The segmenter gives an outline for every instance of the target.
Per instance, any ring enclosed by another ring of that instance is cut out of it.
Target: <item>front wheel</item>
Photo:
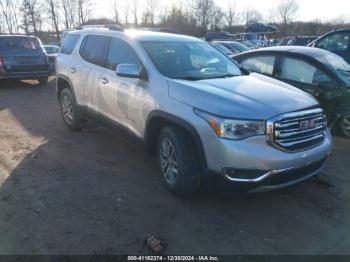
[[[177,195],[188,195],[195,192],[199,185],[200,180],[198,160],[194,144],[190,136],[182,129],[174,126],[170,126],[162,129],[159,136],[157,145],[158,161],[163,180],[168,189],[173,193]]]
[[[80,116],[78,112],[78,108],[71,90],[67,88],[66,88],[61,91],[60,96],[60,104],[61,114],[65,124],[71,129],[74,131],[79,131],[82,129],[84,121]]]
[[[348,114],[346,115],[340,119],[340,122],[339,127],[341,128],[339,128],[342,135],[348,138],[350,138],[350,114]]]

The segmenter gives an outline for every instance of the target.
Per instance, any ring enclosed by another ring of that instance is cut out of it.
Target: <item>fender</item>
[[[164,120],[169,123],[172,123],[186,130],[191,136],[195,144],[196,150],[198,154],[199,161],[202,169],[205,170],[207,169],[207,163],[205,154],[201,139],[197,131],[191,124],[184,120],[178,117],[160,110],[153,110],[149,115],[146,122],[145,129],[144,139],[147,152],[153,152],[152,148],[155,144],[151,142],[154,141],[154,137],[152,135],[152,131],[150,127],[151,120],[156,118]]]
[[[77,105],[79,115],[83,116],[85,118],[90,118],[89,109],[85,107],[81,106],[77,103],[77,101],[75,93],[72,82],[71,81],[67,76],[60,74],[58,74],[57,77],[56,84],[56,88],[57,98],[59,101],[60,97],[59,98],[61,89],[62,90],[59,86],[59,80],[61,79],[68,83],[68,87],[69,87],[73,95],[74,100],[76,105]]]
[[[74,95],[74,99],[75,98],[75,94],[72,82],[71,81],[68,77],[62,74],[57,74],[56,81],[56,91],[58,99],[59,99],[59,80],[61,79],[68,83],[68,84],[72,91]]]

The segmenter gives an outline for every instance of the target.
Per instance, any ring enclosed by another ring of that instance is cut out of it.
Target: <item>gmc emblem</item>
[[[313,120],[309,120],[301,121],[300,124],[300,130],[304,130],[311,129],[315,128],[316,124],[315,125],[315,120],[311,119]]]

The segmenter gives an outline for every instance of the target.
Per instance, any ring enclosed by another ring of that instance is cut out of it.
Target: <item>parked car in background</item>
[[[282,42],[280,42],[279,46],[306,46],[316,39],[318,37],[316,36],[296,36],[294,37],[286,38],[286,41],[282,40]]]
[[[233,36],[231,33],[223,31],[218,31],[220,32],[208,32],[204,37],[206,41],[221,40],[232,40],[232,36]]]
[[[208,43],[220,52],[225,55],[232,59],[234,55],[234,53],[226,47],[220,43],[218,42],[210,42]]]
[[[258,46],[257,46],[251,43],[250,41],[246,40],[242,40],[240,41],[236,41],[242,44],[250,49],[256,49],[260,47]]]
[[[235,58],[241,65],[246,70],[270,76],[299,88],[304,91],[312,95],[319,100],[327,115],[329,126],[338,126],[341,133],[350,139],[350,65],[337,55],[322,49],[305,47],[298,47],[292,46],[290,47],[275,47],[256,50],[236,55]]]
[[[278,46],[284,46],[288,45],[288,42],[293,38],[291,37],[285,37],[287,38],[283,38],[279,43]]]
[[[212,41],[212,43],[220,44],[228,49],[233,53],[235,54],[238,53],[245,52],[250,50],[250,48],[249,48],[243,44],[235,41]]]
[[[43,46],[47,54],[49,63],[50,71],[50,72],[54,73],[55,71],[55,69],[56,59],[60,49],[60,47],[56,45],[45,45]]]
[[[59,53],[60,47],[55,45],[43,45],[43,46],[45,50],[48,55],[57,55]]]
[[[293,87],[285,88],[282,82],[272,83],[270,78],[263,80],[259,74],[244,75],[237,64],[204,41],[189,36],[142,31],[130,31],[103,29],[92,28],[72,31],[64,39],[57,63],[57,95],[64,123],[74,131],[81,130],[86,119],[92,120],[117,134],[124,134],[143,144],[150,154],[157,157],[158,166],[165,185],[175,194],[187,194],[196,190],[206,176],[232,184],[247,186],[251,190],[269,190],[286,187],[316,175],[321,171],[331,149],[332,139],[326,125],[326,118],[316,99]]]
[[[0,79],[37,79],[40,84],[46,84],[48,81],[48,76],[50,75],[48,59],[40,40],[36,37],[32,36],[10,35],[0,35]]]
[[[315,47],[327,50],[336,54],[340,56],[346,61],[350,64],[350,29],[340,29],[342,30],[338,30],[330,32],[320,37],[313,42],[308,45],[311,47]]]

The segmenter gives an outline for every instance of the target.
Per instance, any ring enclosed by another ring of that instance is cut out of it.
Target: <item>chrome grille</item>
[[[326,117],[322,109],[312,109],[314,110],[309,110],[290,113],[285,114],[268,121],[267,128],[268,141],[272,145],[285,151],[291,152],[304,150],[315,146],[321,143],[324,139],[327,126]]]

